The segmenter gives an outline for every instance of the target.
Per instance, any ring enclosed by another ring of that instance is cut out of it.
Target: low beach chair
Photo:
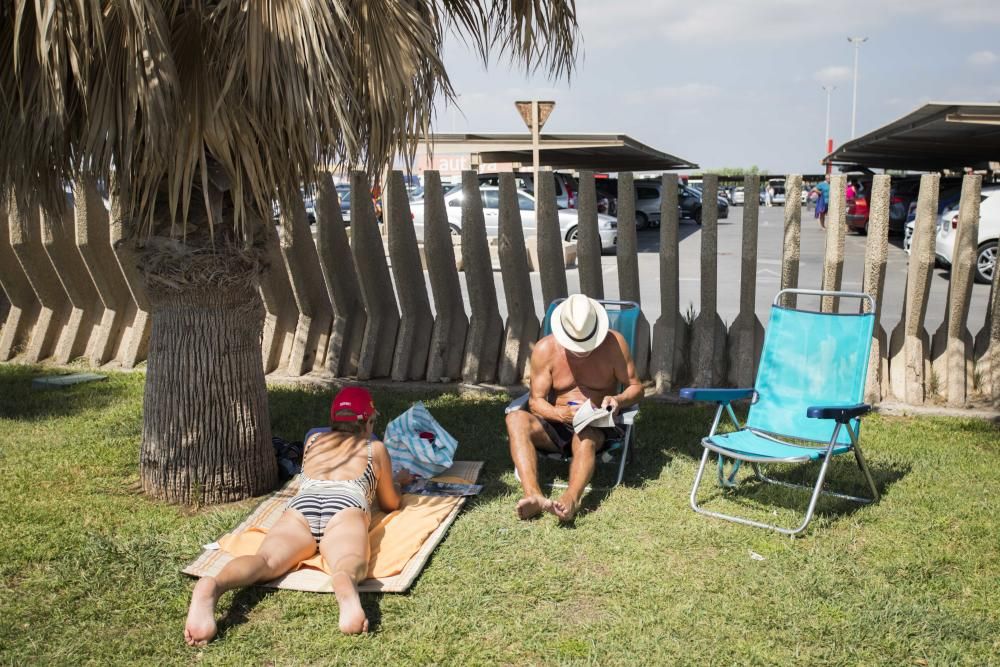
[[[634,445],[634,421],[639,412],[638,404],[621,411],[616,421],[625,431],[621,439],[607,442],[598,454],[598,461],[605,463],[617,462],[619,467],[613,487],[621,483],[627,461],[632,458]],[[640,309],[638,304],[632,301],[598,300],[608,313],[610,328],[620,333],[624,338],[631,352],[635,350]],[[551,334],[551,317],[554,310],[564,299],[557,299],[550,304],[546,312],[542,326],[542,337]],[[513,400],[506,408],[505,414],[527,408],[530,391]],[[555,460],[569,462],[572,457],[554,453],[539,453],[539,455]],[[567,485],[554,482],[553,487],[563,488]]]
[[[795,536],[804,530],[811,521],[820,492],[859,503],[877,502],[879,494],[859,445],[860,417],[871,410],[862,401],[867,375],[875,311],[874,299],[867,294],[796,289],[781,290],[773,302],[755,387],[738,389],[682,388],[681,398],[718,404],[709,435],[702,440],[703,455],[690,495],[691,508],[698,513]],[[798,527],[788,528],[706,510],[697,505],[697,492],[712,451],[718,456],[718,477],[720,485],[734,487],[741,463],[750,463],[755,481],[812,490],[804,519]],[[872,498],[858,497],[821,489],[832,457],[851,452],[871,491]],[[870,303],[867,313],[824,313],[779,306],[783,294],[856,298]],[[766,477],[761,467],[768,464],[803,464],[823,460],[814,486],[804,486]],[[741,426],[731,406],[731,401],[752,399],[746,423]],[[716,433],[724,411],[738,428],[735,432]],[[727,475],[724,470],[724,460],[733,460],[732,471]]]

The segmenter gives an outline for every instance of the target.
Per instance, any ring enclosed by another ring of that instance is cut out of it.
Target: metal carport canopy
[[[624,134],[562,134],[542,133],[540,137],[540,165],[554,168],[616,172],[621,171],[670,170],[697,168],[697,164],[654,149]],[[516,163],[530,166],[532,162],[532,141],[529,133],[439,133],[432,135],[423,143],[430,149],[444,153],[452,152],[456,149],[478,156],[478,163]]]
[[[949,102],[931,102],[880,128],[844,144],[824,159],[823,163],[890,169],[905,169],[923,171],[975,169],[997,169],[997,163],[1000,159],[1000,103]]]

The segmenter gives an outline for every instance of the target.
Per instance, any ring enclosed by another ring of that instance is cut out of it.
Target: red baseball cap
[[[370,393],[362,387],[353,386],[344,388],[337,393],[331,404],[331,422],[343,422],[366,421],[375,413],[375,406]],[[352,414],[336,414],[347,410]]]

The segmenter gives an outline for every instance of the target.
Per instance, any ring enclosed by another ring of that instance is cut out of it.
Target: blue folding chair
[[[772,308],[755,387],[739,389],[682,388],[681,398],[718,404],[709,435],[701,441],[705,451],[689,497],[693,511],[718,518],[777,531],[792,536],[802,532],[810,522],[820,493],[861,503],[876,502],[880,497],[859,445],[860,418],[872,408],[862,402],[867,373],[875,311],[875,300],[868,294],[795,289],[785,289],[776,295]],[[741,462],[750,463],[757,481],[813,491],[803,523],[793,529],[705,510],[697,505],[697,492],[712,451],[718,455],[718,475],[720,486],[734,487]],[[821,490],[831,457],[852,452],[871,490],[872,499]],[[868,300],[870,307],[865,314],[825,313],[778,306],[783,294],[830,296]],[[809,463],[823,459],[814,487],[774,480],[763,473],[760,466],[778,463]],[[732,400],[753,399],[745,424],[741,426],[731,406]],[[729,433],[716,433],[724,410],[738,429]],[[730,474],[725,474],[724,459],[734,460]]]
[[[637,404],[622,410],[616,421],[624,430],[624,435],[619,439],[605,443],[598,457],[603,463],[609,463],[618,458],[618,471],[616,480],[612,488],[620,484],[623,477],[626,462],[631,458],[634,445],[634,421],[640,410]],[[608,313],[609,327],[622,335],[628,345],[630,352],[635,349],[640,308],[638,304],[632,301],[598,300]],[[565,299],[557,299],[550,304],[546,312],[542,326],[542,337],[551,334],[551,317],[554,310]],[[513,400],[506,408],[505,414],[528,408],[529,392]],[[544,453],[547,458],[568,462],[572,457],[554,453]],[[564,488],[566,484],[554,482],[553,487]]]

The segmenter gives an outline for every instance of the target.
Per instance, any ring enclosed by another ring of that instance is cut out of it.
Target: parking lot
[[[783,237],[783,208],[761,206],[758,245],[756,310],[763,323],[767,322],[771,302],[780,286],[781,261]],[[719,222],[718,259],[718,311],[724,322],[731,323],[738,314],[743,207],[733,206],[727,219]],[[682,220],[680,226],[680,278],[679,287],[681,310],[686,311],[689,304],[700,311],[700,258],[701,228],[690,220]],[[659,274],[659,228],[638,231],[640,284],[643,310],[652,325],[660,313]],[[904,298],[908,255],[902,250],[902,236],[890,236],[883,308],[881,321],[888,333],[901,319]],[[811,209],[803,208],[799,286],[805,288],[820,288],[822,281],[825,234],[814,218]],[[849,233],[846,238],[842,289],[861,291],[866,237]],[[935,267],[926,322],[927,329],[932,335],[944,318],[947,306],[948,270]],[[984,321],[990,285],[975,284],[973,288],[969,325],[972,335],[977,334]],[[618,297],[617,265],[615,256],[603,256],[605,294],[609,299]],[[533,273],[532,279],[537,311],[543,313],[539,274]],[[579,290],[579,272],[574,268],[567,270],[567,282],[571,293]],[[495,270],[501,316],[507,316],[500,271]]]

